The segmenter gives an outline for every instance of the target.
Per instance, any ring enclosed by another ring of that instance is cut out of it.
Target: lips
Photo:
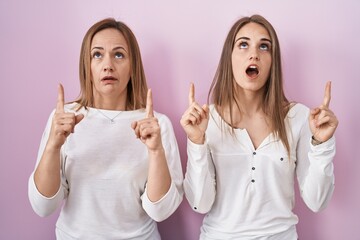
[[[256,78],[258,76],[259,72],[258,66],[256,65],[250,65],[246,70],[246,74],[251,78]]]
[[[106,76],[101,79],[103,81],[116,81],[117,79],[115,77],[111,76]]]

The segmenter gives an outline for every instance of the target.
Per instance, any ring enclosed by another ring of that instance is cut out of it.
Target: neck
[[[117,96],[119,97],[111,96],[107,97],[101,96],[94,96],[94,107],[100,109],[108,110],[112,110],[125,111],[126,109],[126,95],[124,96]]]
[[[124,102],[124,104],[121,104],[113,102],[98,102],[100,103],[95,103],[95,108],[99,109],[110,110],[124,111],[126,110],[126,106]]]
[[[223,114],[224,120],[229,123],[232,122],[234,127],[238,127],[242,125],[242,123],[245,119],[250,120],[255,118],[264,117],[265,115],[263,111],[263,98],[261,92],[252,92],[248,91],[248,92],[243,91],[236,94],[236,99],[239,105],[238,107],[233,101],[232,112],[232,118],[230,115],[230,111],[229,106],[225,106]]]
[[[242,93],[238,93],[236,97],[239,105],[240,110],[235,104],[232,109],[234,113],[240,113],[240,115],[250,117],[259,113],[259,112],[263,112],[263,98],[262,93],[256,92],[240,92]]]

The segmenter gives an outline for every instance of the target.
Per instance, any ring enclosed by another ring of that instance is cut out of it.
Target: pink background
[[[310,212],[298,197],[296,211],[301,219],[298,228],[300,239],[319,240],[359,239],[360,191],[359,142],[359,114],[360,26],[360,2],[356,0],[332,0],[272,1],[237,0],[217,1],[213,0],[183,1],[105,1],[84,0],[70,1],[42,1],[0,0],[0,33],[1,60],[0,69],[0,142],[0,239],[30,239],[43,240],[54,239],[54,227],[58,212],[47,218],[40,218],[32,211],[27,196],[27,180],[34,167],[39,141],[49,113],[55,106],[58,82],[63,82],[67,101],[73,100],[79,94],[78,71],[79,50],[82,38],[88,28],[97,21],[109,16],[125,22],[131,27],[139,41],[149,85],[153,90],[155,109],[168,115],[173,123],[181,152],[183,168],[186,164],[185,136],[178,121],[186,107],[189,82],[195,82],[197,100],[201,103],[206,101],[207,92],[215,72],[224,40],[231,25],[241,16],[259,13],[272,22],[279,35],[282,51],[286,92],[289,98],[313,107],[321,104],[325,82],[329,80],[333,81],[331,106],[340,122],[336,135],[337,141],[337,154],[335,160],[336,187],[334,195],[327,209],[317,214]],[[198,240],[199,228],[203,216],[193,212],[185,199],[179,209],[167,220],[158,224],[164,240]]]

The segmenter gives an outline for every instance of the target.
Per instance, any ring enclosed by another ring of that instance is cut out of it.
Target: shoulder
[[[292,105],[291,103],[290,109],[287,115],[289,116],[287,117],[293,117],[301,115],[307,116],[309,113],[309,108],[303,104],[299,103],[293,103]]]
[[[210,114],[211,113],[217,113],[217,110],[214,104],[210,104],[209,107]]]
[[[155,116],[158,120],[160,125],[168,125],[172,126],[172,124],[168,116],[162,113],[161,113],[154,111],[154,114]]]
[[[209,105],[209,111],[210,115],[214,120],[219,121],[217,120],[221,119],[220,114],[219,114],[217,109],[215,105],[214,104],[210,104],[212,105]]]
[[[74,102],[70,102],[72,103],[68,103],[64,105],[64,110],[67,112],[78,112],[82,113],[86,111],[86,109],[78,103]]]
[[[218,111],[217,107],[213,104],[209,105],[210,120],[209,118],[211,124],[213,123],[218,126],[219,126],[223,123],[226,122],[222,117],[220,113]]]
[[[171,121],[169,117],[166,115],[165,114],[154,111],[154,114],[157,119],[161,130],[161,134],[164,141],[163,143],[167,146],[167,142],[176,142],[175,134],[173,126]]]
[[[308,119],[310,111],[310,109],[306,106],[303,104],[299,103],[295,103],[293,104],[292,104],[289,111],[287,115],[287,118],[293,127],[297,125],[302,126],[308,123]]]

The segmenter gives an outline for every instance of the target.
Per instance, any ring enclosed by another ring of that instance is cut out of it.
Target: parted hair
[[[79,64],[80,94],[76,102],[80,105],[78,109],[82,107],[94,107],[93,88],[93,82],[91,70],[91,45],[94,35],[100,31],[108,28],[117,29],[124,37],[129,47],[130,67],[130,80],[127,87],[127,93],[126,110],[134,110],[146,107],[147,85],[139,47],[135,36],[129,27],[124,23],[111,18],[107,18],[98,22],[91,26],[84,36],[81,48]]]
[[[283,86],[283,80],[280,48],[278,38],[275,30],[271,24],[263,17],[259,15],[251,15],[253,16],[241,18],[234,23],[227,36],[223,48],[218,67],[209,91],[208,98],[208,102],[212,102],[220,115],[224,118],[224,110],[230,110],[230,124],[234,131],[233,122],[233,108],[235,104],[240,111],[239,103],[235,96],[236,92],[235,88],[236,84],[233,73],[232,64],[232,52],[234,47],[236,35],[243,26],[249,23],[257,23],[264,27],[268,32],[270,36],[272,44],[271,50],[272,62],[269,76],[264,87],[265,87],[263,98],[263,110],[269,118],[273,134],[281,140],[290,155],[290,149],[289,142],[287,137],[285,119],[290,106],[290,104],[284,93]]]

